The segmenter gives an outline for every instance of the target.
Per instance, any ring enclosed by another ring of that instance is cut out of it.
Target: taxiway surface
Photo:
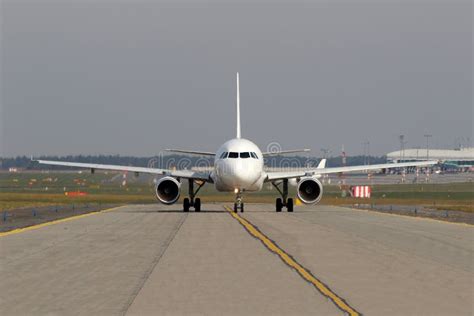
[[[276,246],[276,250],[251,234],[246,227],[219,204],[205,204],[201,213],[183,213],[178,206],[151,205],[125,206],[107,211],[0,235],[0,294],[0,315],[91,314],[109,315],[192,314],[221,315],[265,314],[320,315],[345,314],[328,290],[354,311],[366,315],[404,315],[415,314],[438,315],[472,315],[474,311],[474,226],[327,206],[296,207],[294,213],[275,213],[271,204],[247,204],[245,213],[239,213],[240,217]],[[318,287],[302,277],[306,272],[323,284]],[[302,272],[281,258],[286,254],[302,268]]]

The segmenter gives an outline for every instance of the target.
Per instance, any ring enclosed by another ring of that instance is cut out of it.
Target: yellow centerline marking
[[[117,209],[121,207],[122,206],[117,206],[119,207],[115,207],[98,211],[95,211],[90,213],[73,216],[61,219],[51,221],[35,225],[22,228],[18,228],[10,231],[0,233],[0,238],[3,237],[20,233],[24,232],[38,229],[44,227],[53,225],[70,221],[87,217],[116,210]]]
[[[349,315],[362,315],[353,308],[327,286],[319,280],[287,253],[266,236],[256,227],[247,220],[240,216],[227,206],[224,206],[231,216],[235,218],[251,235],[258,239],[272,252],[278,255],[283,262],[292,268],[304,279],[313,285],[321,293],[328,298],[341,310]]]

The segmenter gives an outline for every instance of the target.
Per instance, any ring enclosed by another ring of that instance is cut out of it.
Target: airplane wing
[[[416,167],[425,167],[437,164],[439,161],[420,161],[418,162],[393,163],[370,165],[348,166],[344,167],[324,168],[319,168],[306,170],[296,171],[287,171],[267,172],[266,182],[278,180],[294,178],[298,178],[306,176],[311,176],[325,174],[362,171],[375,170],[395,168]]]
[[[195,151],[186,150],[174,149],[165,149],[165,151],[172,152],[188,154],[196,155],[207,156],[215,156],[215,153],[211,152]]]
[[[93,171],[97,169],[100,170],[123,171],[152,174],[163,175],[179,178],[195,179],[210,182],[212,182],[209,171],[176,170],[162,169],[153,168],[137,167],[129,166],[113,165],[99,164],[87,163],[69,162],[59,161],[37,160],[32,160],[34,161],[43,164],[60,166],[82,168],[90,169]]]
[[[284,154],[295,153],[306,152],[310,152],[310,149],[297,149],[295,150],[289,150],[274,152],[262,152],[263,156],[275,156]]]

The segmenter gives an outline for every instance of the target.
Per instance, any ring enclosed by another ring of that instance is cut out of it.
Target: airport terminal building
[[[470,147],[466,148],[462,148],[453,150],[439,149],[431,149],[427,150],[426,148],[412,149],[405,149],[401,151],[395,151],[387,154],[387,160],[393,162],[406,162],[428,160],[440,160],[445,167],[460,168],[472,168],[474,165],[474,147]]]

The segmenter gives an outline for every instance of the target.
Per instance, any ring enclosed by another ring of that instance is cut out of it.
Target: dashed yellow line
[[[113,207],[115,208],[111,208],[93,212],[85,214],[78,215],[65,218],[51,221],[23,228],[20,228],[5,232],[1,232],[0,234],[0,238],[3,237],[20,233],[24,232],[38,229],[44,227],[53,225],[70,221],[95,215],[108,212],[113,211],[121,207]]]
[[[316,287],[317,290],[325,296],[332,300],[333,303],[341,310],[349,315],[362,315],[353,308],[327,286],[310,273],[308,270],[301,265],[293,258],[266,236],[251,223],[234,212],[231,208],[225,206],[225,208],[230,214],[233,217],[253,236],[258,239],[271,251],[279,256],[282,261],[293,269],[304,279]]]

